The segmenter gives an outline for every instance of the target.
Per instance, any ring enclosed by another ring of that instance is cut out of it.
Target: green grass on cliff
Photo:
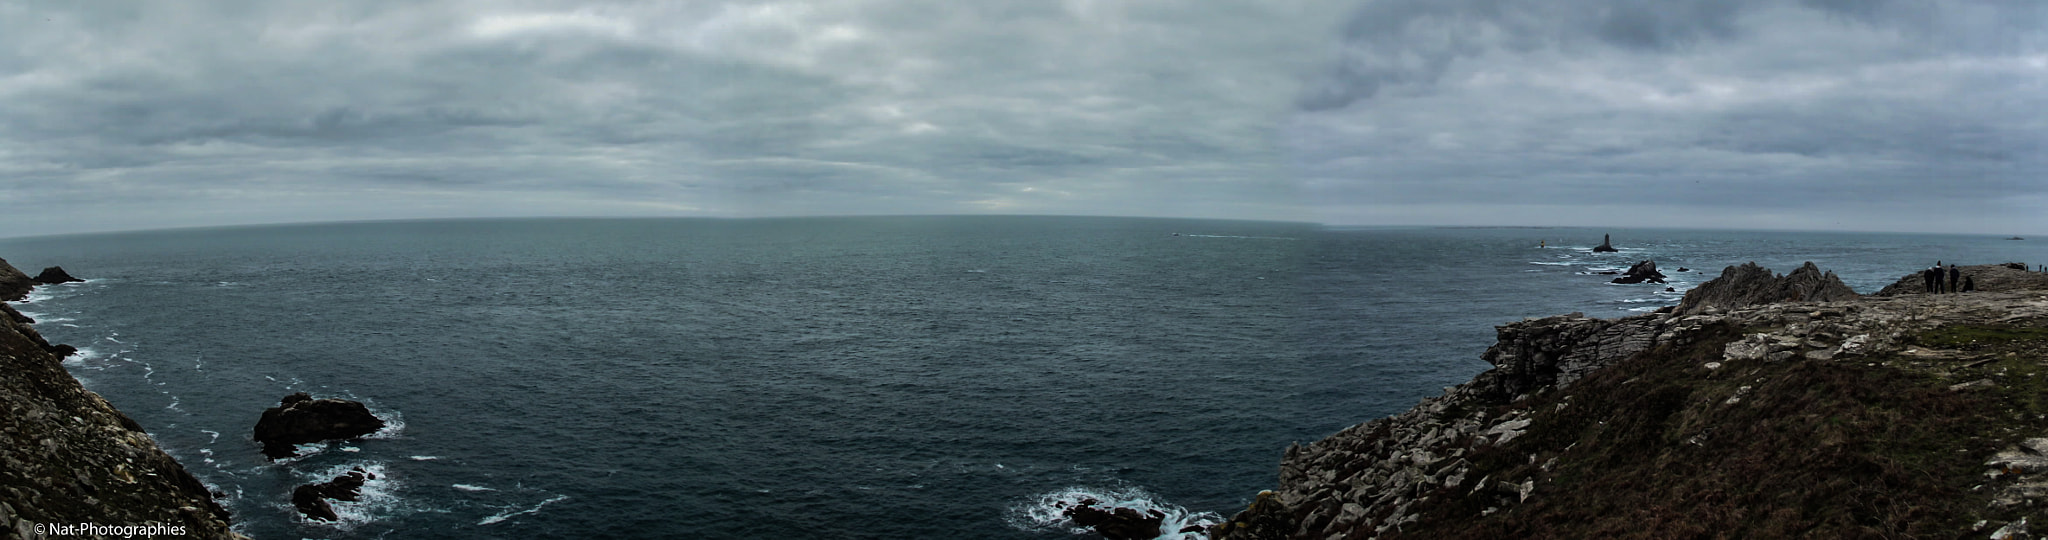
[[[1688,346],[1660,348],[1594,374],[1571,387],[1498,408],[1490,417],[1523,407],[1535,413],[1526,436],[1472,453],[1475,478],[1492,471],[1487,483],[1537,481],[1528,502],[1513,505],[1515,494],[1467,483],[1426,494],[1434,501],[1419,522],[1404,527],[1405,538],[1980,538],[1991,531],[1973,531],[1973,524],[1986,519],[1993,526],[2024,515],[2022,510],[1995,511],[1987,506],[1996,489],[1982,463],[2000,450],[2026,438],[2048,436],[2048,329],[1952,325],[1913,337],[1919,346],[1962,351],[1955,358],[1928,360],[1891,356],[1824,361],[1734,362],[1712,371],[1702,365],[1722,360],[1723,345],[1754,329],[1718,328]],[[1950,385],[1989,378],[1994,384],[1951,391]]]

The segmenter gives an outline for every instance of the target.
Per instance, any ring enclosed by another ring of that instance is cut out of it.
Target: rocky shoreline
[[[0,533],[10,540],[64,536],[115,537],[153,533],[167,537],[238,539],[244,537],[229,530],[229,514],[202,483],[157,446],[141,426],[82,385],[61,366],[62,358],[75,350],[65,345],[51,345],[30,325],[33,321],[8,306],[0,316],[0,421]],[[0,259],[0,300],[17,301],[26,296],[36,282]],[[52,283],[72,278],[54,266],[43,273]],[[111,528],[61,530],[82,524]]]
[[[2027,538],[2027,523],[2048,520],[2048,399],[2048,312],[2048,275],[2026,272],[2021,264],[1968,266],[1980,292],[1926,295],[1914,275],[1865,298],[1810,263],[1784,276],[1753,265],[1734,266],[1687,294],[1679,306],[1656,313],[1605,320],[1574,314],[1525,320],[1498,327],[1498,342],[1483,355],[1495,368],[1399,414],[1360,424],[1284,453],[1278,486],[1210,533],[1214,539],[1381,538],[1947,537]]]

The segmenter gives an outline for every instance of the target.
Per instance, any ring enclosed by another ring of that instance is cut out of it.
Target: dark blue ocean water
[[[1340,228],[1284,223],[1069,217],[893,217],[742,220],[478,220],[275,226],[0,240],[0,255],[29,272],[57,264],[90,282],[43,288],[21,308],[51,340],[83,347],[69,369],[136,419],[196,474],[225,493],[242,531],[257,538],[1064,538],[1048,501],[1083,493],[1161,507],[1188,524],[1233,512],[1274,481],[1281,449],[1399,409],[1477,374],[1497,323],[1576,310],[1610,318],[1665,305],[1724,266],[1753,260],[1782,272],[1811,259],[1865,293],[1930,263],[2048,262],[2042,243],[1989,237],[1655,230]],[[307,447],[307,457],[269,463],[248,434],[261,411],[292,391],[364,401],[395,426],[363,440]],[[377,473],[364,502],[344,505],[340,524],[303,522],[287,505],[292,485],[329,478],[353,466]],[[1610,285],[1598,272],[1656,259],[1676,287]],[[1622,254],[1586,251],[1611,232]]]

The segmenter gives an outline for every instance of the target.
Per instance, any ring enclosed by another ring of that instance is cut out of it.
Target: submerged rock
[[[336,399],[314,399],[303,391],[283,398],[280,406],[267,409],[254,428],[254,439],[264,445],[263,453],[273,459],[295,456],[294,445],[329,440],[354,438],[369,434],[385,427],[385,422],[369,412],[365,405],[355,401]]]
[[[44,269],[36,276],[32,279],[37,283],[44,284],[57,284],[73,282],[81,282],[85,280],[76,278],[70,275],[58,266],[52,266]]]

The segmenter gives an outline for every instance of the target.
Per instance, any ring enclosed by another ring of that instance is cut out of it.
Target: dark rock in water
[[[1616,271],[1599,271],[1594,274],[1603,275],[1616,275],[1620,273]]]
[[[1618,284],[1633,284],[1645,282],[1658,283],[1664,283],[1665,276],[1658,271],[1653,261],[1645,260],[1634,265],[1621,277],[1615,278],[1610,282]]]
[[[254,429],[254,439],[264,445],[263,453],[273,459],[295,456],[294,445],[329,440],[354,438],[369,434],[385,427],[385,422],[370,413],[365,405],[359,402],[336,399],[314,399],[308,394],[301,392],[282,398],[280,406],[266,410]]]
[[[43,271],[33,278],[33,281],[42,284],[57,284],[73,282],[81,282],[85,280],[76,278],[70,275],[57,265],[43,269]]]
[[[1683,272],[1690,271],[1690,269],[1685,267],[1681,267],[1676,270],[1679,272]]]
[[[1603,244],[1592,249],[1593,252],[1618,252],[1618,249],[1611,246],[1611,235],[1603,235]]]
[[[1061,512],[1078,526],[1091,528],[1108,540],[1148,540],[1159,536],[1165,515],[1157,510],[1142,512],[1129,508],[1117,507],[1106,510],[1095,507],[1100,501],[1093,499],[1085,499]]]
[[[295,489],[292,496],[292,504],[297,510],[310,519],[326,521],[335,521],[340,518],[333,510],[330,504],[319,495],[319,490],[312,485],[302,485]]]
[[[0,259],[0,301],[19,301],[24,300],[35,285],[34,281],[24,273],[7,263],[4,259]]]
[[[1686,293],[1675,313],[1681,315],[1698,314],[1711,308],[1730,309],[1759,304],[1792,301],[1837,301],[1854,299],[1860,297],[1831,272],[1824,272],[1809,261],[1789,274],[1778,276],[1752,262],[1725,268],[1721,276],[1702,284]]]
[[[328,482],[302,485],[295,488],[292,497],[293,506],[307,517],[315,520],[334,521],[339,519],[328,500],[355,501],[360,498],[360,490],[368,479],[374,479],[374,475],[356,467],[349,472],[336,477]]]

